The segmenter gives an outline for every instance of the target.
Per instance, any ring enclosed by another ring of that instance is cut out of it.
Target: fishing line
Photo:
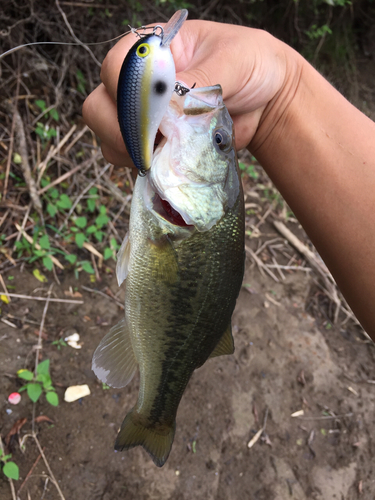
[[[136,34],[137,36],[142,37],[145,33],[138,33],[138,31],[143,30],[143,31],[152,29],[154,31],[159,28],[162,29],[160,25],[154,26],[142,26],[138,28],[133,28],[129,25],[129,31],[126,32],[111,39],[105,41],[99,42],[84,43],[84,42],[79,43],[77,42],[32,42],[20,45],[8,50],[0,55],[0,60],[6,56],[19,50],[25,47],[36,45],[56,45],[79,46],[94,46],[112,42],[120,39],[130,33]]]

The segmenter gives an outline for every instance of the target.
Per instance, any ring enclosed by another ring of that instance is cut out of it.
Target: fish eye
[[[214,143],[217,148],[221,151],[227,151],[230,149],[232,142],[230,135],[223,129],[219,129],[215,131],[214,136]]]
[[[139,45],[136,51],[136,54],[140,57],[146,57],[150,52],[150,48],[149,44],[145,43]]]

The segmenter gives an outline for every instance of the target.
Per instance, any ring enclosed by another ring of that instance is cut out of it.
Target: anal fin
[[[126,386],[132,380],[137,368],[137,363],[132,346],[129,330],[125,318],[111,329],[102,340],[94,353],[92,363],[92,369],[97,377],[103,382],[112,387],[117,388]]]
[[[234,353],[234,342],[232,334],[231,324],[230,322],[227,328],[218,343],[209,357],[211,358],[223,355],[229,355]]]

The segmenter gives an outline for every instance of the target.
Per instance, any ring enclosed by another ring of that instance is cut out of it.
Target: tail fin
[[[163,466],[168,458],[173,443],[176,425],[175,423],[163,433],[158,432],[157,429],[144,427],[140,422],[137,422],[136,415],[132,409],[126,416],[123,422],[115,443],[115,450],[120,451],[126,450],[135,447],[139,445],[143,447],[150,455],[155,464],[159,467]]]

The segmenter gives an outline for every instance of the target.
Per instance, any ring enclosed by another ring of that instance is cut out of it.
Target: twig
[[[325,289],[328,296],[335,305],[335,310],[333,322],[337,322],[338,316],[340,309],[347,315],[349,315],[357,324],[357,321],[354,315],[349,308],[344,306],[338,294],[336,284],[330,272],[324,263],[305,245],[280,221],[273,221],[274,226],[280,233],[295,249],[303,255],[310,265],[318,274],[321,278],[324,284]],[[368,339],[370,338],[366,332],[363,332]]]
[[[66,25],[74,40],[86,50],[90,55],[96,64],[101,68],[101,64],[97,59],[89,47],[82,42],[75,34],[67,18],[65,13],[62,9],[60,5],[58,0],[55,0],[56,5],[63,18]]]
[[[47,167],[48,163],[60,150],[69,139],[70,137],[74,132],[78,125],[74,124],[65,136],[59,142],[56,147],[52,147],[44,160],[37,166],[38,176],[37,184],[39,185],[40,182]]]
[[[114,300],[119,307],[124,310],[125,308],[123,304],[117,299],[114,296],[112,297],[109,295],[103,292],[98,290],[92,289],[88,287],[81,285],[81,288],[92,293],[98,294],[109,299],[110,299]]]
[[[266,271],[276,282],[279,282],[279,280],[271,270],[266,266],[264,264],[251,248],[246,245],[245,244],[246,253],[247,251],[258,266],[261,273],[264,277],[264,272],[262,271]]]
[[[268,408],[266,408],[266,410],[262,428],[258,430],[258,431],[249,442],[247,446],[249,447],[247,448],[252,448],[257,441],[258,441],[262,434],[265,430],[268,416]]]
[[[9,296],[7,288],[3,279],[2,275],[0,273],[0,281],[4,290],[4,292],[9,302],[11,301],[10,297]]]
[[[84,303],[84,301],[74,300],[65,299],[49,298],[42,297],[36,296],[37,297],[19,294],[9,293],[8,295],[13,298],[28,299],[32,300],[45,301],[61,303],[82,304]]]
[[[4,201],[6,199],[10,169],[11,161],[12,157],[14,140],[14,136],[16,117],[15,113],[13,113],[12,123],[11,128],[10,142],[9,147],[7,162],[5,176],[3,193],[3,197]],[[14,106],[15,110],[17,105],[17,101],[16,99]],[[19,83],[16,84],[19,85]]]
[[[301,416],[297,416],[294,418],[297,418],[305,420],[322,420],[337,419],[342,418],[349,417],[353,416],[353,413],[346,413],[348,414],[343,414],[331,416],[319,416],[315,417]]]
[[[33,431],[32,436],[36,443],[38,448],[41,455],[52,480],[60,496],[61,500],[65,500],[65,498],[52,471],[47,460],[43,450],[36,435]]]
[[[33,465],[27,475],[23,482],[18,490],[17,494],[19,494],[23,488],[29,478],[39,461],[42,456],[40,453],[39,455],[35,461]],[[45,449],[45,447],[43,447],[43,452]]]
[[[65,155],[66,155],[76,142],[86,133],[89,129],[87,125],[85,125],[77,134],[72,141],[65,149]],[[90,5],[91,7],[91,4]]]
[[[59,184],[83,168],[86,167],[96,160],[100,155],[100,151],[97,154],[88,160],[75,167],[59,177],[49,184],[43,188],[38,191],[39,196],[40,195],[42,194],[52,187]]]
[[[18,144],[19,152],[21,159],[21,166],[24,178],[29,190],[30,197],[34,206],[38,212],[43,222],[42,205],[38,194],[36,184],[34,179],[32,176],[30,167],[28,159],[28,152],[27,145],[23,123],[22,119],[16,107],[13,109],[9,102],[7,106],[14,114],[16,135]]]

